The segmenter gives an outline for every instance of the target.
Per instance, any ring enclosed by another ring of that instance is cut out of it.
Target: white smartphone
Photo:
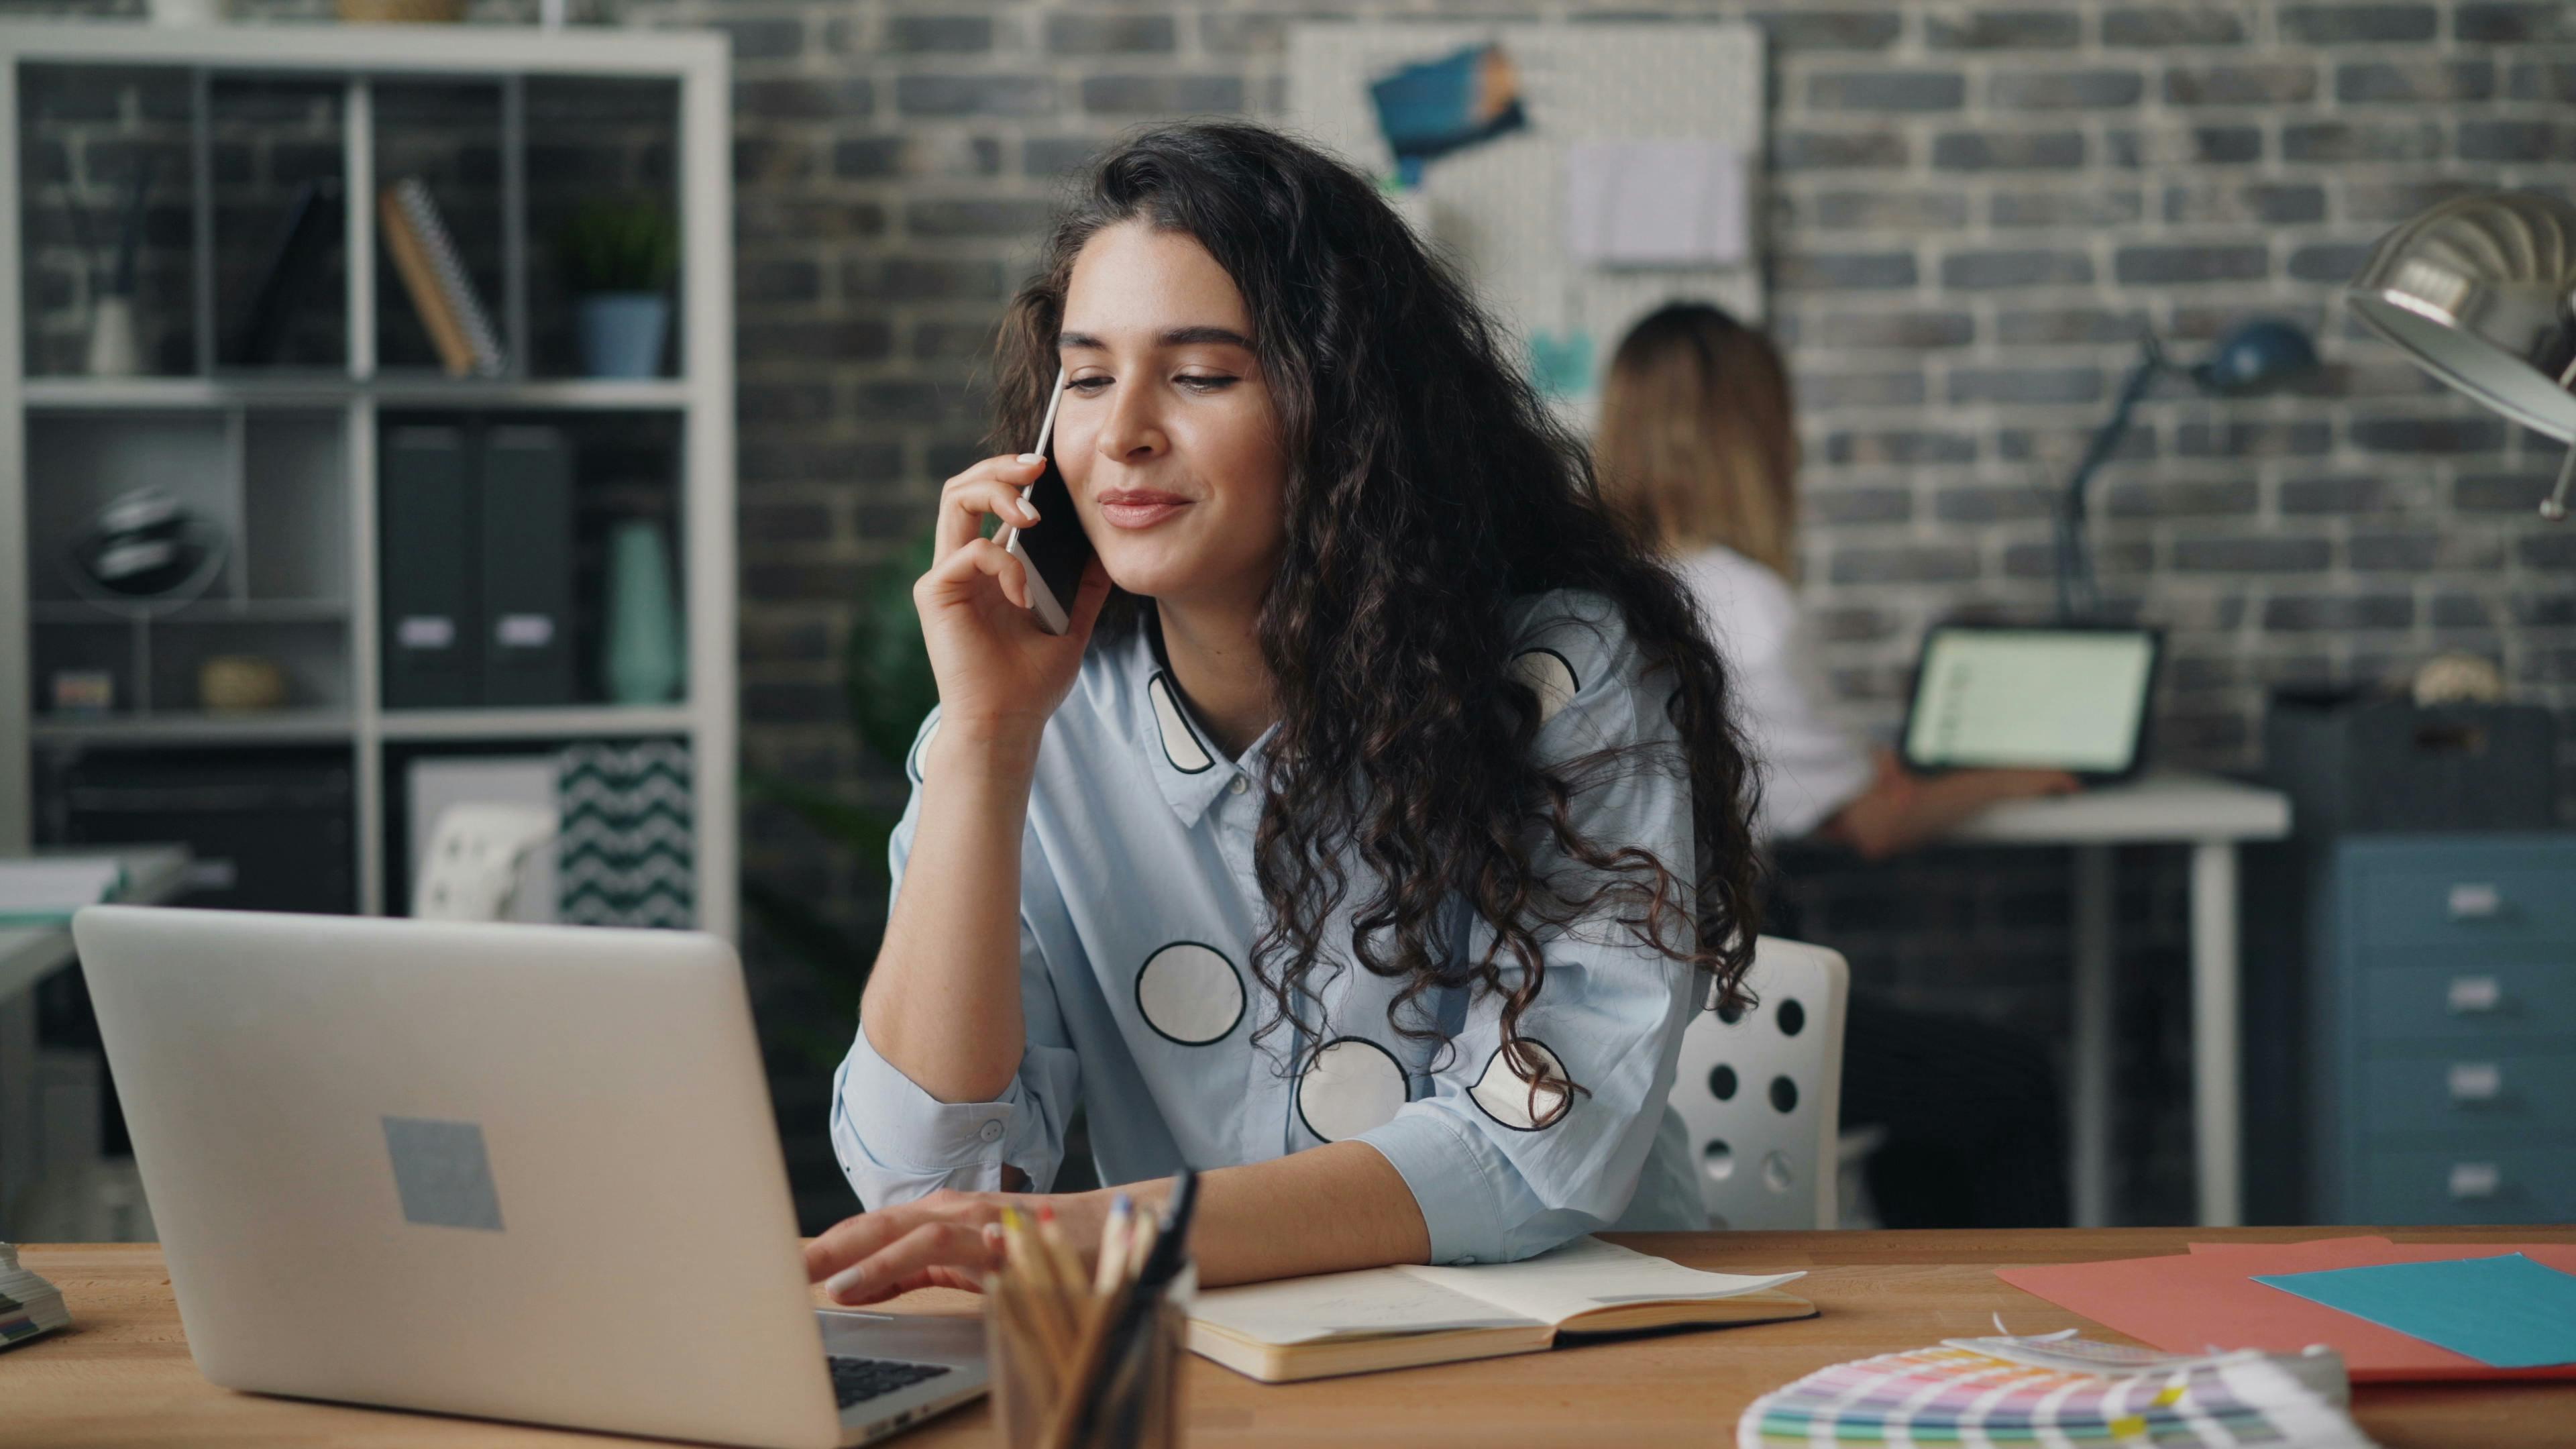
[[[1027,527],[1005,526],[998,539],[1008,553],[1021,561],[1028,586],[1029,607],[1047,633],[1061,636],[1070,630],[1070,611],[1093,548],[1071,499],[1068,486],[1051,454],[1052,431],[1065,388],[1065,371],[1060,367],[1037,439],[1031,450],[1045,459],[1041,475],[1021,493],[1039,515],[1039,523]]]

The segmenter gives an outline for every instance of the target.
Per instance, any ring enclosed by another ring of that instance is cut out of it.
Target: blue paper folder
[[[2257,1281],[2503,1369],[2576,1364],[2576,1278],[2515,1253],[2481,1258],[2394,1264],[2254,1277]]]

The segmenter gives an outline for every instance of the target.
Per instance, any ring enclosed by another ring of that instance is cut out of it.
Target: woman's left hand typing
[[[980,1291],[984,1274],[999,1267],[1003,1254],[1000,1223],[1003,1208],[1014,1207],[1033,1218],[1041,1206],[1053,1210],[1057,1230],[1088,1268],[1099,1235],[1101,1209],[1094,1194],[1039,1195],[941,1190],[924,1197],[846,1219],[805,1245],[805,1259],[810,1281],[825,1282],[830,1301],[843,1306],[862,1306],[928,1286]]]

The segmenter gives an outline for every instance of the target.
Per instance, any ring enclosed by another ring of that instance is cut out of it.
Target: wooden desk
[[[2114,1229],[2011,1232],[1758,1233],[1629,1235],[1622,1242],[1717,1271],[1810,1268],[1798,1290],[1819,1304],[1820,1318],[1294,1385],[1264,1386],[1190,1356],[1184,1393],[1194,1446],[1691,1446],[1731,1445],[1735,1420],[1753,1396],[1831,1363],[1992,1331],[1995,1312],[2017,1333],[2084,1325],[2083,1320],[1994,1279],[1996,1266],[2179,1253],[2187,1241],[2279,1241],[2330,1235],[2319,1229]],[[489,1446],[582,1449],[635,1441],[243,1395],[205,1384],[189,1358],[157,1247],[151,1245],[27,1246],[22,1261],[60,1286],[73,1307],[75,1329],[0,1353],[0,1445],[76,1449],[116,1446]],[[2386,1449],[2459,1444],[2495,1449],[2565,1443],[2576,1414],[2576,1382],[2360,1387],[2355,1418]],[[988,1405],[973,1405],[895,1441],[909,1449],[998,1444]],[[2576,1227],[2389,1231],[2400,1242],[2576,1241]],[[924,1312],[974,1312],[971,1295],[925,1292],[901,1305]]]

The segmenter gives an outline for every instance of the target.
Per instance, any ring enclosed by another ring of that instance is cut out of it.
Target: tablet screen
[[[2121,774],[2134,763],[2153,673],[2157,636],[2144,630],[1939,627],[1927,639],[1906,729],[1904,758],[1919,767],[2043,767],[2098,774]]]

